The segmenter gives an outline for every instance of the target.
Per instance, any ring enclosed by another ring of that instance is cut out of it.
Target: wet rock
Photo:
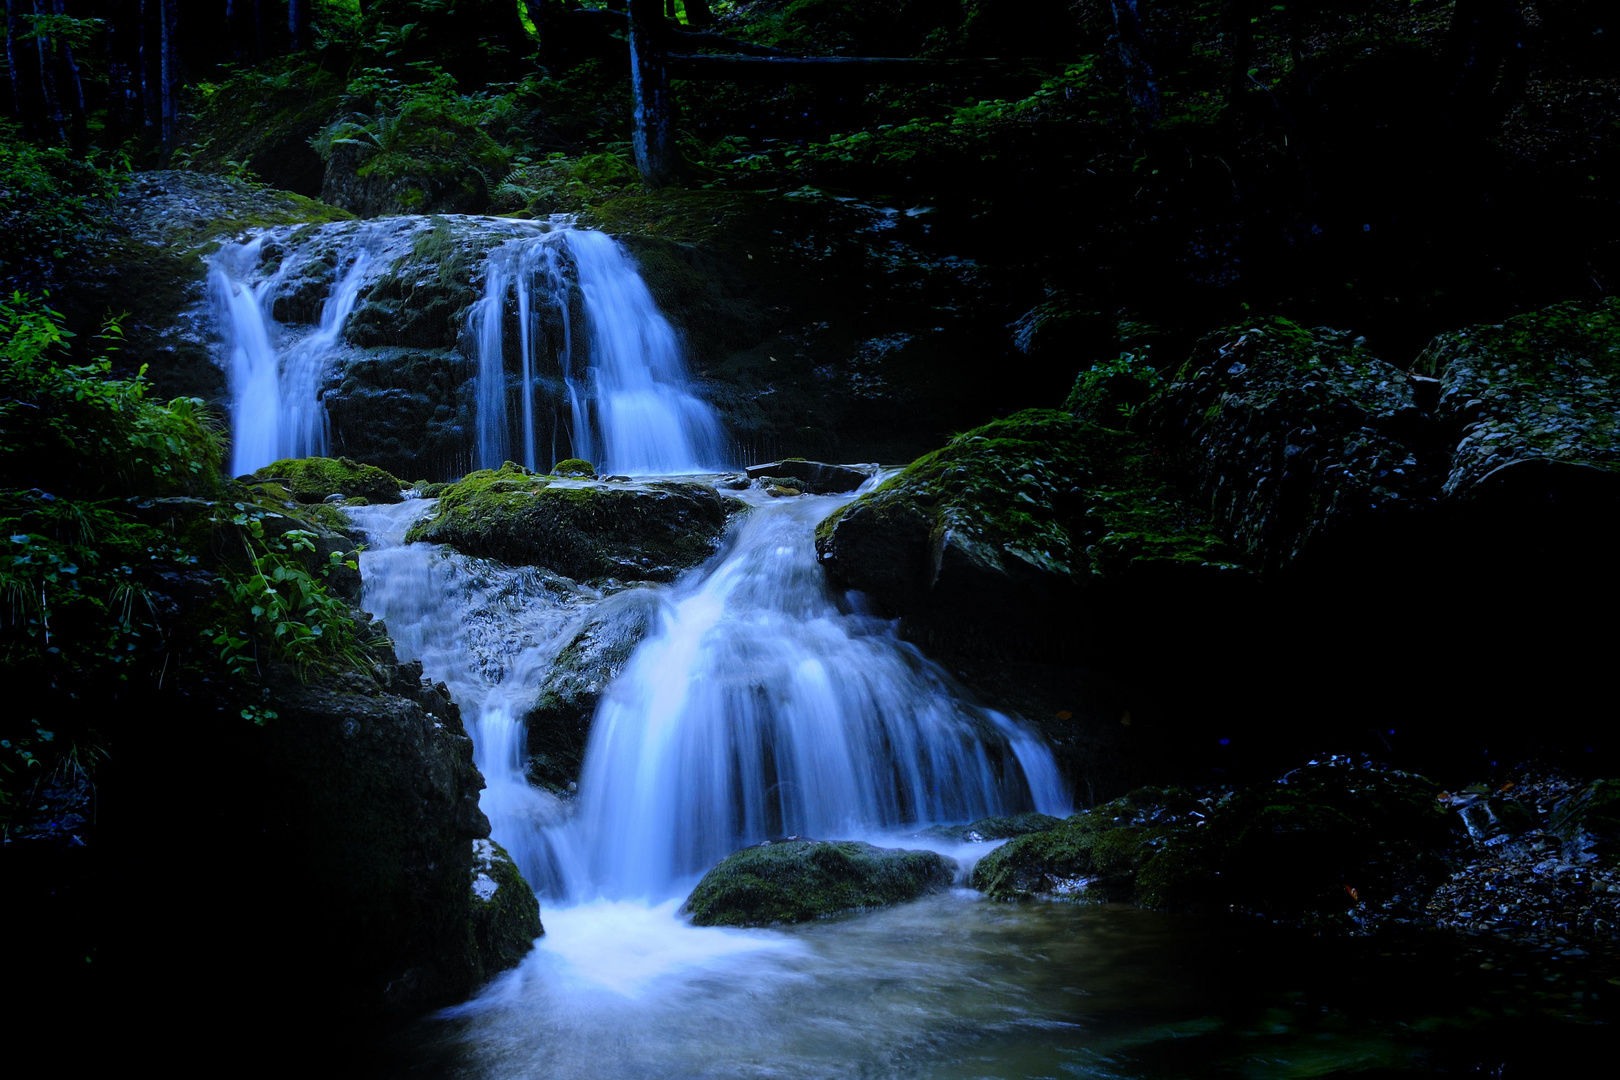
[[[275,793],[272,834],[296,836],[296,855],[278,869],[284,900],[321,912],[320,937],[341,943],[343,963],[327,968],[318,997],[358,1016],[405,1012],[460,999],[491,975],[522,956],[510,943],[533,940],[534,902],[522,903],[522,884],[491,855],[484,869],[509,895],[481,908],[475,904],[475,842],[487,838],[490,826],[477,804],[483,781],[472,761],[472,744],[445,689],[422,679],[420,663],[397,664],[385,650],[372,672],[339,672],[304,683],[290,676],[271,680],[273,720],[259,729],[256,769],[263,769],[262,790]]]
[[[878,848],[862,842],[842,841],[830,842],[790,836],[734,852],[705,875],[681,908],[699,926],[762,926],[803,921],[903,902],[949,886],[955,874],[955,861],[933,852]]]
[[[1202,807],[1190,794],[1174,789],[1141,789],[1110,803],[1072,816],[1051,828],[1020,836],[985,856],[975,865],[971,884],[996,900],[1041,899],[1095,902],[1129,900],[1135,896],[1137,871],[1163,847],[1166,841],[1200,820]]]
[[[474,945],[478,981],[482,982],[497,973],[517,965],[532,947],[533,941],[544,933],[537,897],[503,847],[489,839],[473,840],[470,889],[471,897],[470,929]]]
[[[1558,305],[1492,326],[1479,326],[1438,336],[1418,359],[1418,369],[1439,380],[1436,414],[1456,440],[1443,490],[1448,499],[1492,503],[1501,513],[1567,511],[1587,520],[1613,521],[1620,507],[1620,300],[1612,298],[1596,304],[1573,303]]]
[[[1062,820],[1045,814],[1031,812],[986,818],[964,825],[932,827],[917,835],[924,837],[962,843],[976,843],[1007,839],[1050,830],[1062,825]]]
[[[1305,329],[1283,319],[1272,319],[1219,332],[1202,340],[1172,382],[1141,407],[1144,426],[1184,455],[1220,529],[1259,567],[1275,570],[1308,557],[1319,561],[1354,550],[1372,531],[1386,531],[1433,505],[1440,493],[1442,463],[1430,449],[1439,433],[1421,411],[1407,373],[1373,355],[1357,337],[1327,329]]]
[[[1136,436],[1095,426],[1055,411],[1028,410],[962,434],[824,520],[817,529],[817,549],[823,566],[838,583],[870,594],[888,611],[905,616],[915,634],[950,639],[977,632],[1004,647],[1034,655],[1059,651],[1087,626],[1075,616],[1089,605],[1081,598],[1102,584],[1130,582],[1142,591],[1133,602],[1171,587],[1187,603],[1208,583],[1242,572],[1231,549],[1212,531],[1203,515],[1179,499],[1150,466],[1148,449]]]
[[[630,589],[612,595],[594,609],[585,624],[559,653],[541,684],[537,700],[525,719],[529,757],[527,772],[531,782],[559,793],[569,791],[580,775],[591,723],[602,695],[650,629],[659,598],[647,589]]]
[[[1575,861],[1588,862],[1594,860],[1611,867],[1620,865],[1620,780],[1601,780],[1592,783],[1563,799],[1553,807],[1548,823],[1548,830],[1562,842],[1565,857]]]
[[[861,468],[835,465],[798,459],[787,459],[779,461],[747,467],[746,474],[750,480],[769,479],[782,486],[789,486],[815,494],[833,494],[853,491],[877,472],[874,466]]]
[[[545,566],[574,580],[604,579],[667,581],[712,555],[726,524],[728,506],[711,486],[693,481],[660,481],[624,483],[533,476],[511,464],[498,471],[484,470],[470,474],[442,495],[435,513],[412,526],[408,539],[448,544],[467,554],[494,558],[513,564]]]

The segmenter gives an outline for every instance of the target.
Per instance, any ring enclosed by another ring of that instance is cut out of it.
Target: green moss
[[[580,477],[593,478],[597,475],[594,465],[586,460],[574,458],[557,462],[551,471],[553,475],[564,477]]]
[[[257,471],[253,476],[258,480],[281,480],[299,502],[318,503],[335,494],[345,496],[348,505],[363,505],[368,502],[391,503],[400,501],[405,483],[381,469],[345,458],[307,458],[277,461]]]
[[[698,926],[760,926],[798,922],[906,901],[950,885],[955,863],[933,852],[881,849],[861,842],[830,842],[792,838],[764,843],[732,854],[707,874],[689,896],[683,908]]]
[[[464,552],[514,563],[543,565],[575,579],[622,578],[663,581],[710,556],[726,521],[726,507],[710,486],[687,482],[609,484],[586,480],[536,476],[509,462],[500,469],[474,472],[442,493],[434,515],[415,524],[407,535],[410,540],[450,544]]]

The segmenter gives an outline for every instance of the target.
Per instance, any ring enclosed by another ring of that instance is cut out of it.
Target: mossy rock
[[[573,458],[557,462],[551,471],[552,475],[568,478],[579,477],[594,479],[597,475],[595,466],[591,463],[582,459]]]
[[[830,842],[794,837],[759,844],[730,855],[705,875],[682,907],[699,926],[763,926],[804,921],[903,902],[948,887],[954,878],[955,862],[934,852],[879,848],[863,842],[847,841]]]
[[[347,458],[312,458],[286,459],[272,463],[253,474],[256,479],[281,481],[300,503],[320,503],[335,495],[342,496],[346,505],[365,505],[371,503],[398,503],[407,484],[376,466],[362,464]]]
[[[1005,648],[1054,649],[1075,629],[1074,612],[1084,591],[1105,582],[1171,582],[1190,593],[1198,581],[1242,573],[1232,550],[1154,468],[1151,448],[1130,433],[1103,428],[1054,410],[1027,410],[961,434],[820,523],[815,541],[823,565],[839,583],[873,595],[886,609],[950,633],[975,622]]]
[[[1324,560],[1355,547],[1371,529],[1387,530],[1393,521],[1431,508],[1439,494],[1442,467],[1430,449],[1438,434],[1418,404],[1416,389],[1407,373],[1373,354],[1358,337],[1330,330],[1305,328],[1275,317],[1226,329],[1204,338],[1170,382],[1139,408],[1139,423],[1186,461],[1219,529],[1234,540],[1249,561],[1264,569],[1278,569],[1308,558]]]
[[[441,495],[435,514],[413,525],[407,539],[447,544],[465,553],[523,565],[540,565],[577,580],[606,579],[667,581],[713,554],[726,525],[728,506],[710,485],[686,481],[615,483],[536,476],[510,462],[499,470],[482,470],[468,475]]]
[[[535,939],[544,934],[537,898],[508,853],[494,840],[474,839],[470,883],[469,933],[480,983],[502,970],[516,966],[529,951]]]
[[[650,589],[629,589],[612,595],[594,609],[586,623],[558,654],[541,683],[535,703],[525,717],[528,756],[527,774],[531,782],[560,794],[569,791],[580,775],[591,726],[600,698],[651,628],[659,599]]]
[[[1135,874],[1168,840],[1187,827],[1199,805],[1188,793],[1175,789],[1143,789],[1086,812],[1076,814],[1049,829],[1016,838],[986,855],[974,868],[972,884],[995,900],[1048,899],[1089,902],[1128,901],[1135,896]]]
[[[1620,492],[1620,298],[1593,303],[1565,303],[1495,324],[1439,335],[1418,359],[1418,369],[1439,380],[1436,412],[1455,442],[1443,493],[1457,499],[1539,499],[1564,492],[1570,499],[1604,502],[1611,514]]]

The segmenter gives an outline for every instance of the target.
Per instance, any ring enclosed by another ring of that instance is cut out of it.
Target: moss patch
[[[398,503],[407,484],[378,467],[359,463],[347,458],[313,458],[279,460],[253,473],[256,480],[280,480],[300,503],[321,503],[333,494],[344,496],[348,505],[364,505],[368,503]]]

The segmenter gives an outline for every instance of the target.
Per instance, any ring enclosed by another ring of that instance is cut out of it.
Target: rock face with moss
[[[482,982],[499,972],[515,966],[528,952],[534,940],[543,934],[537,897],[504,848],[491,839],[473,840],[473,857],[471,871],[471,914],[469,919],[478,981]]]
[[[1072,817],[1055,829],[1018,838],[990,853],[974,867],[973,884],[994,898],[1132,902],[1172,910],[1235,910],[1279,921],[1341,931],[1367,929],[1392,919],[1411,921],[1449,872],[1448,861],[1463,838],[1461,824],[1438,799],[1440,788],[1422,777],[1345,758],[1330,758],[1290,772],[1277,782],[1201,798],[1176,789],[1144,789]]]
[[[1620,300],[1612,298],[1599,304],[1563,304],[1496,324],[1437,336],[1418,361],[1418,369],[1438,379],[1437,418],[1456,441],[1442,491],[1447,498],[1542,502],[1549,498],[1614,500],[1620,489]]]
[[[934,852],[885,849],[854,841],[831,842],[791,837],[750,847],[727,857],[703,878],[682,907],[697,926],[762,926],[803,921],[903,902],[949,886],[955,874],[955,862]]]
[[[817,530],[817,549],[823,565],[837,581],[870,594],[891,611],[941,626],[975,621],[995,637],[1050,649],[1047,632],[1061,640],[1083,616],[1082,593],[1100,583],[1120,579],[1188,582],[1241,572],[1229,547],[1216,536],[1205,518],[1152,472],[1142,440],[1053,411],[1029,410],[962,434],[824,521]]]
[[[1145,406],[1146,426],[1184,455],[1217,525],[1257,565],[1269,569],[1287,566],[1315,551],[1343,553],[1370,530],[1397,527],[1400,519],[1429,508],[1439,494],[1440,476],[1432,449],[1440,432],[1421,409],[1409,374],[1373,355],[1358,338],[1328,330],[1306,330],[1283,319],[1272,319],[1206,337],[1171,382]]]
[[[493,974],[516,963],[540,931],[536,903],[512,865],[488,842],[489,824],[477,804],[482,783],[458,709],[442,687],[422,680],[420,663],[397,664],[386,654],[371,675],[339,674],[309,682],[279,681],[271,704],[277,716],[259,729],[260,765],[243,778],[274,794],[273,835],[293,858],[275,892],[322,915],[318,939],[340,944],[346,962],[322,988],[342,1011],[363,1014],[402,1013],[463,998]],[[480,874],[496,886],[480,885]]]
[[[592,720],[602,695],[651,628],[659,598],[647,589],[630,589],[612,595],[593,610],[585,624],[561,650],[540,685],[536,702],[524,719],[529,753],[527,771],[530,781],[559,793],[570,790],[580,774]]]
[[[447,544],[467,554],[494,558],[511,564],[544,566],[575,580],[605,579],[665,581],[712,555],[727,521],[728,504],[708,485],[692,481],[612,482],[537,476],[509,463],[499,471],[485,470],[473,473],[443,493],[435,513],[412,526],[407,539]]]

